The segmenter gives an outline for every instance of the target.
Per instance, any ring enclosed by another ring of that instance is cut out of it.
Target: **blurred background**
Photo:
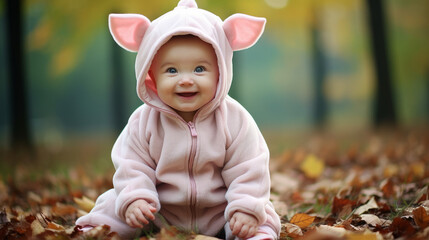
[[[267,18],[266,30],[259,42],[250,49],[234,54],[234,82],[230,94],[245,106],[252,115],[265,135],[274,155],[279,154],[301,133],[310,133],[315,131],[358,132],[386,127],[393,128],[426,128],[429,122],[429,1],[424,0],[220,0],[197,0],[198,6],[214,13],[223,19],[238,12]],[[109,158],[111,147],[130,115],[141,103],[136,94],[135,87],[134,62],[136,54],[123,50],[113,41],[108,29],[107,19],[109,13],[140,13],[153,20],[176,6],[179,0],[91,0],[58,1],[42,0],[2,0],[0,7],[0,158],[13,162],[22,153],[31,152],[29,159],[42,158],[46,165],[56,161],[60,155],[62,161],[82,161],[98,159],[111,165]]]

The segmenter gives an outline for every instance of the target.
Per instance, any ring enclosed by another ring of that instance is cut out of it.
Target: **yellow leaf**
[[[79,208],[86,212],[90,212],[95,205],[94,201],[84,196],[81,198],[74,198],[75,203],[79,206]]]
[[[308,155],[302,163],[300,167],[300,168],[304,173],[307,177],[312,178],[316,178],[320,177],[324,170],[325,166],[324,161],[314,155],[310,154],[311,155]]]
[[[411,169],[411,173],[416,177],[420,178],[424,177],[425,171],[425,164],[422,162],[414,162],[416,163],[412,163],[410,167]]]
[[[314,216],[311,216],[307,214],[303,213],[297,213],[291,218],[290,223],[298,226],[303,229],[307,227],[314,222],[315,218]]]
[[[376,233],[372,232],[368,230],[367,229],[364,233],[360,233],[348,232],[347,236],[346,234],[346,239],[349,240],[382,240],[383,238],[378,232]]]

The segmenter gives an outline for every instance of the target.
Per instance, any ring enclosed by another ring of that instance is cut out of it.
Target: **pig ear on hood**
[[[127,50],[133,52],[137,52],[145,33],[147,29],[151,23],[149,19],[142,15],[138,14],[109,14],[109,27],[111,34],[116,42],[122,47]]]
[[[238,13],[232,15],[225,20],[223,24],[223,28],[230,44],[230,45],[234,51],[241,50],[248,48],[255,44],[263,32],[265,27],[266,19]]]

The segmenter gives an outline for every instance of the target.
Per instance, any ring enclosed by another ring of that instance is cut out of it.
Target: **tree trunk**
[[[317,128],[321,129],[325,127],[326,123],[326,98],[324,92],[325,78],[326,74],[322,50],[321,46],[320,35],[319,31],[315,26],[312,30],[312,38],[313,66],[314,95],[314,123]]]
[[[124,82],[124,72],[122,52],[124,50],[118,46],[116,42],[112,38],[111,50],[111,66],[112,76],[111,80],[112,86],[111,90],[112,102],[112,113],[113,125],[115,133],[119,134],[126,125],[126,119],[125,102],[125,98],[124,89],[125,91]]]
[[[25,73],[23,43],[22,33],[23,29],[22,24],[22,0],[6,0],[5,3],[6,7],[7,31],[7,42],[9,69],[10,103],[11,119],[11,143],[13,149],[19,149],[30,150],[32,146],[31,136],[29,124],[27,93],[27,85],[25,77]]]
[[[326,97],[324,91],[325,82],[326,76],[326,67],[324,61],[323,47],[323,43],[320,34],[320,23],[321,19],[318,12],[318,5],[313,6],[313,19],[310,31],[310,36],[312,56],[313,70],[313,80],[314,86],[313,90],[314,95],[313,116],[313,123],[317,129],[322,130],[326,127],[326,120],[327,104]]]
[[[397,119],[395,108],[395,100],[393,92],[393,82],[391,76],[388,52],[388,43],[386,35],[386,28],[384,11],[383,7],[384,7],[382,0],[367,0],[368,16],[368,21],[370,32],[370,36],[375,68],[375,90],[373,114],[373,126],[378,127],[385,125],[396,125]]]

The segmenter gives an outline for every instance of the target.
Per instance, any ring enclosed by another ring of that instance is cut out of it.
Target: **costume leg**
[[[96,201],[95,206],[87,215],[81,217],[76,221],[76,225],[84,227],[93,227],[101,225],[108,225],[111,227],[111,231],[117,232],[122,238],[132,238],[139,234],[140,229],[132,228],[129,226],[118,217],[115,212],[115,201],[117,197],[116,193],[114,189],[110,189],[98,197]]]

